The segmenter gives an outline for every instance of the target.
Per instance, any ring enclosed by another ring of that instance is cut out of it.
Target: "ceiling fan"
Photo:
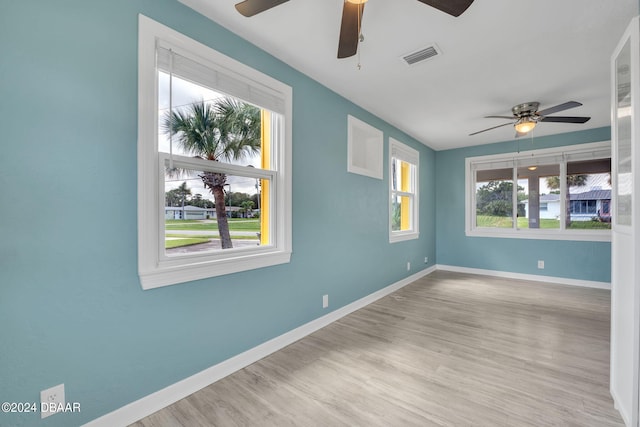
[[[361,30],[362,17],[366,0],[345,0],[342,16],[337,57],[340,59],[350,57],[356,54],[359,42],[362,41]],[[245,0],[235,5],[239,13],[246,17],[250,17],[286,2],[290,0]],[[472,4],[474,0],[417,0],[422,3],[426,4],[452,16],[456,17],[460,15]]]
[[[512,108],[512,112],[513,116],[487,116],[484,118],[499,118],[513,120],[510,122],[506,123],[469,134],[471,136],[501,127],[513,124],[516,131],[516,137],[522,136],[531,131],[536,125],[539,122],[572,123],[579,124],[586,123],[591,117],[565,116],[548,116],[551,114],[573,108],[581,106],[581,103],[574,101],[570,101],[542,110],[538,110],[540,102],[529,102],[517,105]]]

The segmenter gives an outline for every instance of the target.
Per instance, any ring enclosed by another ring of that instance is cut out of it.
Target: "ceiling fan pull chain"
[[[364,39],[362,35],[361,26],[361,13],[362,3],[358,5],[358,20],[357,24],[358,32],[358,41],[357,52],[358,56],[357,67],[358,70],[361,70],[361,59],[360,61],[361,55],[361,50],[359,45]]]

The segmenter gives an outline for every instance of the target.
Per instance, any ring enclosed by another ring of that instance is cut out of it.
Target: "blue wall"
[[[0,425],[68,426],[81,424],[154,392],[329,312],[321,308],[322,294],[330,294],[331,310],[340,307],[426,268],[424,256],[435,262],[435,152],[174,0],[115,0],[106,2],[30,0],[0,2],[0,114],[2,150],[0,157],[0,280],[0,401],[39,401],[39,391],[64,382],[68,401],[81,403],[81,414],[59,414],[41,421],[38,414],[0,414]],[[137,23],[139,12],[209,45],[294,87],[293,155],[293,256],[290,264],[142,292],[137,275],[137,198],[136,163],[137,113]],[[420,240],[390,244],[388,240],[388,172],[383,181],[347,173],[346,155],[347,113],[370,123],[385,132],[385,164],[389,137],[393,137],[421,151]],[[406,272],[406,262],[411,260],[412,272]]]
[[[510,152],[537,149],[584,143],[610,140],[610,127],[537,138],[491,144],[481,146],[436,152],[436,165],[437,187],[436,195],[437,211],[436,220],[437,226],[436,243],[438,264],[529,274],[544,275],[565,278],[609,282],[611,265],[611,246],[609,242],[590,242],[501,238],[465,237],[465,158],[469,157]],[[545,270],[537,269],[537,260],[545,260]]]

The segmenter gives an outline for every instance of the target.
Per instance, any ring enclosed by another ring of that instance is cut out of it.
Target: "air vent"
[[[440,49],[434,44],[434,45],[412,52],[403,56],[402,59],[407,65],[413,65],[432,58],[436,56],[441,55]]]

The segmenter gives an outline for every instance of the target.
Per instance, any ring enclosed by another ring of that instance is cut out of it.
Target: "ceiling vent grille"
[[[402,59],[406,64],[410,66],[435,57],[442,54],[440,50],[435,44],[433,45],[413,52],[403,56]]]

